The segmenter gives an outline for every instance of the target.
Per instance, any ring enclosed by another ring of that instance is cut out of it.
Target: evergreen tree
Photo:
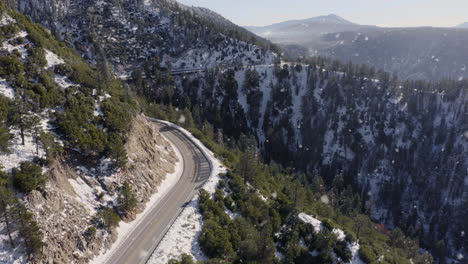
[[[19,169],[15,167],[12,172],[13,178],[13,184],[15,188],[19,191],[23,193],[28,193],[39,188],[43,188],[46,183],[46,177],[42,173],[42,168],[35,164],[28,162],[22,162]]]
[[[118,197],[118,207],[121,212],[125,215],[127,215],[135,209],[138,203],[138,201],[136,197],[136,195],[132,190],[129,183],[125,182],[120,191],[120,193]]]
[[[0,185],[0,213],[2,222],[5,224],[9,240],[12,247],[16,247],[12,237],[13,229],[13,223],[15,218],[14,214],[15,206],[15,199],[13,193],[9,190],[8,190],[6,186]]]
[[[31,256],[36,256],[40,255],[42,248],[44,244],[42,240],[43,239],[43,235],[37,223],[34,218],[33,214],[27,211],[25,206],[19,201],[17,201],[16,204],[18,214],[19,226],[19,232],[23,239],[28,253]]]

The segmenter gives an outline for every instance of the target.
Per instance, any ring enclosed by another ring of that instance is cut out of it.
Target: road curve
[[[114,252],[106,261],[107,264],[143,264],[147,263],[153,253],[167,232],[184,208],[186,204],[190,201],[210,176],[212,168],[210,162],[198,146],[189,138],[175,127],[158,122],[154,120],[149,119],[155,122],[158,127],[160,132],[178,149],[183,158],[183,171],[180,179],[175,185],[144,218],[140,223],[126,239]]]

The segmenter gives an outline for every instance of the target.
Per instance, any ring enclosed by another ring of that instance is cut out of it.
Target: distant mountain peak
[[[459,28],[468,28],[468,22],[466,22],[461,24],[455,27]]]
[[[323,23],[342,24],[347,24],[351,25],[356,23],[354,23],[349,21],[335,14],[328,14],[330,15],[319,16],[310,18],[305,20],[305,21],[310,22]]]

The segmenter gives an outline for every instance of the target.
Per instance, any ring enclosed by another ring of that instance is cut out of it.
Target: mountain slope
[[[231,65],[236,63],[253,64],[270,63],[276,57],[261,52],[260,48],[254,44],[267,47],[271,46],[268,42],[243,29],[238,27],[214,13],[201,8],[191,8],[179,5],[174,1],[120,1],[115,4],[108,1],[91,2],[93,1],[81,2],[72,1],[64,2],[42,0],[38,1],[20,0],[17,4],[18,10],[47,26],[60,38],[70,43],[90,61],[95,62],[99,60],[113,67],[118,74],[129,76],[134,72],[134,68],[143,69],[148,76],[168,68],[198,68],[211,67],[222,64]],[[192,47],[189,52],[186,47]]]
[[[467,123],[467,83],[450,81],[434,83],[397,81],[382,73],[373,73],[369,69],[346,66],[335,68],[336,64],[322,64],[318,60],[308,65],[259,66],[222,72],[214,72],[186,77],[181,83],[180,94],[190,96],[190,103],[175,104],[182,109],[190,104],[195,113],[211,122],[228,137],[238,138],[243,134],[255,134],[266,158],[276,160],[307,173],[311,182],[317,174],[322,176],[329,185],[334,186],[338,175],[343,174],[345,184],[350,184],[356,187],[365,203],[364,208],[378,221],[390,227],[400,226],[413,236],[420,237],[424,246],[434,248],[443,242],[454,256],[459,252],[465,253],[466,241],[460,227],[465,225],[467,198],[467,178],[465,172],[468,167],[465,157],[468,150]],[[184,102],[181,98],[175,97],[175,101]]]
[[[367,26],[362,26],[346,20],[336,15],[330,14],[332,15],[315,17],[307,19],[287,21],[263,27],[245,27],[249,30],[258,35],[266,38],[278,44],[297,44],[304,45],[313,43],[315,45],[318,43],[322,35],[328,33],[351,31],[365,31],[373,29],[375,27]]]
[[[215,26],[190,14],[190,9],[175,6],[163,1],[136,4],[127,0],[116,3],[102,1],[79,6],[72,3],[65,9],[52,16],[52,24],[68,29],[72,34],[63,37],[70,40],[90,61],[108,63],[142,94],[158,103],[167,104],[169,109],[184,109],[184,117],[190,109],[194,118],[186,120],[205,127],[212,123],[216,135],[229,141],[242,139],[246,135],[254,136],[260,144],[263,156],[305,173],[310,184],[321,174],[328,186],[333,186],[341,173],[346,184],[352,185],[364,201],[363,206],[375,219],[391,227],[399,226],[414,237],[422,237],[423,246],[431,247],[440,259],[445,257],[444,248],[448,249],[451,256],[466,253],[466,240],[458,227],[466,225],[463,221],[466,217],[466,167],[467,142],[464,135],[467,130],[466,109],[466,81],[425,82],[399,81],[365,66],[353,66],[315,58],[306,64],[278,63],[278,56],[265,47],[254,45],[238,31],[231,32],[229,38]],[[165,68],[196,67],[201,61],[208,69],[192,74],[171,76],[165,74]],[[37,2],[23,0],[23,10],[38,19],[47,19],[47,14],[40,9],[27,9]],[[91,11],[91,16],[72,17],[74,13],[83,14],[84,10]],[[86,28],[96,28],[96,34],[86,34]],[[62,11],[68,19],[59,18]],[[173,110],[172,114],[179,116],[178,110]],[[153,61],[161,56],[161,63]],[[134,71],[143,65],[141,72]],[[154,112],[161,113],[155,105]],[[87,36],[93,36],[92,43]]]
[[[132,220],[137,212],[143,211],[145,204],[164,178],[173,171],[177,158],[170,145],[144,117],[136,115],[137,109],[121,82],[114,79],[111,74],[101,73],[87,63],[74,51],[61,42],[56,41],[46,29],[33,23],[23,15],[6,8],[4,2],[0,1],[0,187],[2,217],[0,221],[0,263],[85,263],[108,248],[117,236],[115,227],[121,219]]]
[[[468,28],[468,22],[466,22],[461,24],[455,27],[459,28]]]
[[[446,28],[383,28],[353,24],[343,24],[328,22],[324,24],[318,23],[310,23],[306,20],[286,22],[287,27],[279,27],[275,25],[262,28],[251,29],[251,31],[284,46],[286,54],[294,58],[312,56],[324,56],[333,58],[343,61],[350,61],[356,64],[367,64],[386,71],[396,74],[403,79],[415,79],[437,80],[448,78],[456,80],[468,78],[465,62],[468,58],[466,47],[468,43],[468,32],[460,29]],[[294,45],[299,45],[302,49]]]

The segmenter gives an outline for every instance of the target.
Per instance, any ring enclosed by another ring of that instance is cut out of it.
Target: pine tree
[[[15,245],[12,236],[13,230],[14,232],[12,225],[12,218],[14,218],[13,214],[15,207],[14,208],[15,203],[15,199],[13,193],[4,186],[0,184],[0,212],[2,220],[5,224],[11,247],[15,247]]]
[[[43,235],[37,223],[34,218],[33,214],[27,211],[26,207],[19,201],[17,200],[16,204],[18,216],[19,228],[19,232],[23,239],[28,253],[30,257],[39,255],[41,251],[44,244],[42,240],[43,239]]]
[[[132,190],[129,183],[125,182],[120,192],[118,199],[118,207],[121,212],[125,215],[129,214],[129,213],[135,209],[138,204],[138,199],[137,201],[136,195]]]
[[[37,119],[34,119],[30,112],[32,109],[31,105],[26,102],[23,98],[17,98],[14,103],[11,114],[10,119],[11,124],[15,127],[20,130],[21,144],[25,146],[25,135],[32,131],[34,124]]]

